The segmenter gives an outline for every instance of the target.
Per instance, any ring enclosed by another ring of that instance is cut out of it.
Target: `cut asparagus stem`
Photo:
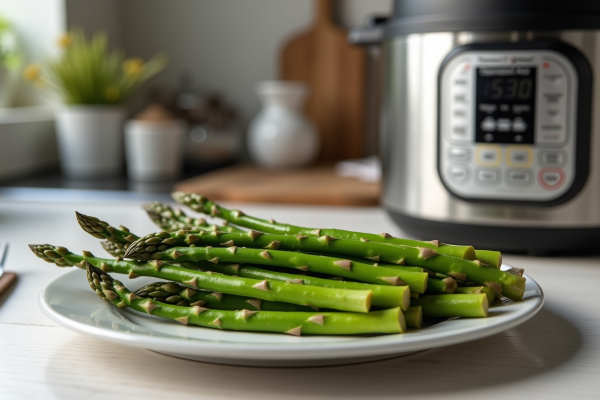
[[[420,329],[422,325],[422,320],[423,316],[422,311],[422,307],[418,306],[413,307],[409,307],[407,311],[404,312],[404,316],[406,323],[407,328]]]
[[[442,279],[430,278],[427,283],[427,288],[425,294],[450,294],[455,293],[457,288],[457,284],[455,280],[449,277]]]
[[[490,304],[494,301],[495,297],[495,293],[494,292],[491,288],[483,286],[476,286],[472,287],[461,287],[456,289],[456,293],[459,294],[479,294],[483,293],[487,295],[488,303]]]
[[[423,317],[487,317],[489,304],[486,294],[443,294],[439,295],[425,295],[421,296],[417,299],[411,299],[411,307],[416,306],[422,306]]]
[[[467,280],[491,287],[499,294],[501,293],[513,300],[521,300],[526,281],[521,277],[489,267],[482,266],[480,260],[473,261],[439,254],[429,248],[392,245],[376,242],[365,242],[353,240],[335,239],[329,236],[313,237],[269,234],[253,231],[244,233],[200,232],[196,233],[183,230],[169,234],[163,232],[149,235],[139,239],[127,249],[126,257],[137,259],[147,259],[165,257],[169,259],[173,254],[177,255],[181,252],[176,250],[158,251],[158,246],[204,245],[217,246],[221,245],[260,248],[277,248],[307,252],[374,259],[389,263],[413,265],[444,274],[460,280]],[[347,260],[347,268],[353,271],[354,265],[361,265]],[[406,278],[399,276],[403,280],[410,285]],[[380,282],[367,281],[366,282],[380,284]],[[351,279],[356,278],[338,274]],[[422,291],[412,289],[410,290],[422,293]],[[258,263],[253,260],[249,260],[250,263]],[[187,252],[187,256],[194,254]]]
[[[87,252],[82,256],[71,253],[66,248],[49,245],[30,245],[31,250],[39,257],[60,266],[77,266],[83,269],[86,260],[107,270],[123,274],[127,274],[131,277],[148,276],[182,283],[194,289],[202,289],[238,295],[258,298],[264,300],[285,302],[302,305],[346,311],[361,312],[368,312],[371,305],[372,292],[368,290],[350,290],[291,284],[286,282],[261,280],[205,273],[167,264],[157,261],[145,263],[98,258]]]
[[[363,283],[332,280],[303,275],[297,275],[284,273],[262,269],[251,265],[246,265],[223,263],[216,264],[208,262],[198,261],[200,262],[183,262],[182,266],[189,269],[199,269],[203,271],[210,271],[222,273],[228,275],[238,275],[242,277],[264,280],[262,279],[283,281],[292,283],[335,288],[341,289],[364,290],[371,290],[373,294],[372,299],[372,305],[377,307],[388,308],[399,307],[405,312],[410,302],[410,290],[408,286],[391,286],[367,284]]]
[[[346,335],[383,333],[388,334],[406,332],[406,326],[403,314],[399,308],[390,309],[363,314],[328,312],[290,312],[268,311],[251,311],[247,309],[238,311],[212,310],[197,306],[190,307],[173,305],[137,296],[126,288],[121,282],[113,279],[101,270],[86,262],[87,276],[90,287],[101,297],[122,308],[127,306],[136,311],[179,322],[186,325],[197,325],[210,328],[228,330],[274,332],[285,333],[298,336],[303,335]]]
[[[163,282],[151,283],[139,289],[134,293],[141,297],[154,299],[165,303],[185,306],[196,305],[212,309],[225,310],[235,310],[248,309],[252,311],[260,310],[269,311],[307,311],[311,312],[315,310],[308,306],[303,306],[289,303],[268,301],[259,299],[216,292],[211,292],[195,290],[185,287],[174,282]]]
[[[376,267],[339,258],[302,253],[277,250],[268,250],[252,248],[228,247],[214,248],[209,246],[205,247],[175,247],[165,251],[153,253],[156,248],[152,243],[161,238],[155,234],[142,238],[129,248],[130,252],[126,253],[125,257],[141,260],[153,258],[178,262],[191,261],[207,261],[239,263],[246,263],[267,265],[328,274],[374,284],[394,286],[404,284],[410,286],[411,291],[422,293],[426,290],[428,273],[409,272],[381,267]],[[195,240],[195,243],[218,244],[223,235],[235,235],[236,242],[249,242],[238,240],[240,237],[247,238],[249,234],[238,234],[202,235],[198,233],[168,238],[173,243],[183,243],[191,237],[198,238],[207,238],[208,240]],[[279,237],[283,240],[298,241],[294,236],[270,235]],[[255,244],[261,243],[263,248],[270,245],[257,236]]]
[[[172,208],[166,204],[158,202],[151,202],[143,205],[143,208],[147,213],[150,218],[158,227],[164,231],[173,231],[181,229],[192,230],[214,230],[214,225],[208,224],[206,220],[202,218],[193,218],[188,216],[181,210]],[[243,232],[244,230],[231,226],[220,226],[219,230],[230,232],[238,231],[239,232]]]
[[[439,253],[461,258],[472,260],[476,258],[475,252],[472,246],[455,246],[442,244],[437,241],[419,241],[392,237],[386,233],[381,235],[334,229],[308,228],[276,222],[272,220],[265,220],[249,216],[238,210],[232,210],[222,207],[206,198],[197,194],[189,194],[182,192],[176,192],[171,195],[178,203],[189,207],[195,211],[219,217],[237,225],[268,233],[294,235],[317,236],[326,235],[337,239],[358,240],[366,240],[374,242],[382,242],[395,245],[418,247],[433,249]]]
[[[476,250],[476,255],[477,259],[490,267],[498,269],[502,266],[502,257],[501,253],[497,251],[483,250]]]

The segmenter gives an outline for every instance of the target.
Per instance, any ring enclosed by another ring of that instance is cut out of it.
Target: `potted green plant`
[[[20,65],[20,58],[16,38],[9,23],[0,17],[0,107],[6,107],[11,105],[13,93],[18,77],[18,69]]]
[[[139,85],[164,68],[166,61],[164,56],[158,55],[146,62],[139,58],[126,58],[122,52],[109,50],[106,35],[102,33],[96,33],[89,41],[81,31],[73,31],[62,36],[59,41],[61,51],[57,56],[41,65],[32,64],[24,70],[24,77],[40,88],[49,90],[59,95],[63,103],[56,115],[56,127],[62,170],[67,177],[76,178],[90,178],[114,176],[121,172],[123,159],[123,138],[122,129],[125,113],[122,104]]]

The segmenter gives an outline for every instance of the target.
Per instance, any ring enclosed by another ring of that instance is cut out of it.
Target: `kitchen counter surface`
[[[23,192],[0,192],[0,240],[8,240],[12,245],[5,270],[18,272],[18,283],[0,298],[0,396],[1,400],[24,399],[164,399],[168,398],[221,399],[394,399],[404,397],[415,399],[486,399],[529,398],[559,399],[570,398],[587,399],[598,398],[598,379],[600,375],[600,313],[597,300],[600,277],[600,257],[571,257],[535,258],[507,254],[504,261],[523,269],[539,283],[545,292],[546,302],[539,314],[521,326],[488,338],[384,361],[336,367],[310,368],[249,368],[195,362],[171,357],[149,351],[114,345],[79,334],[59,326],[42,314],[37,303],[39,293],[49,281],[71,270],[58,268],[35,257],[26,246],[30,243],[62,244],[74,250],[90,250],[98,254],[102,252],[97,240],[81,231],[74,217],[74,210],[98,217],[114,225],[123,224],[135,232],[147,233],[156,230],[140,208],[141,197],[96,195],[92,192],[37,192],[36,196]],[[249,204],[240,206],[248,213],[307,226],[332,226],[348,229],[402,234],[379,208],[301,207]]]

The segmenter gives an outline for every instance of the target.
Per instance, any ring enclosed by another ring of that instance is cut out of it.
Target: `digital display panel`
[[[536,87],[536,67],[508,66],[505,67],[481,67],[476,69],[476,118],[475,141],[479,143],[513,143],[534,144],[534,126]]]

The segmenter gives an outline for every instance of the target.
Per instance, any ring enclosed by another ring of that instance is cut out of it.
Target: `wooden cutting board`
[[[365,95],[366,64],[364,48],[350,45],[347,39],[347,32],[335,24],[332,17],[332,0],[315,0],[316,14],[316,21],[308,31],[290,40],[283,48],[280,61],[280,75],[283,80],[303,81],[308,84],[310,91],[306,106],[306,114],[316,126],[321,136],[321,152],[318,160],[331,162],[351,158],[359,158],[365,156]]]
[[[336,175],[332,166],[318,166],[310,168],[279,172],[269,172],[248,165],[246,166],[236,166],[219,170],[183,181],[175,185],[174,190],[201,194],[213,200],[226,201],[272,203],[355,206],[377,205],[380,192],[380,184],[363,182],[353,178],[343,178]]]

